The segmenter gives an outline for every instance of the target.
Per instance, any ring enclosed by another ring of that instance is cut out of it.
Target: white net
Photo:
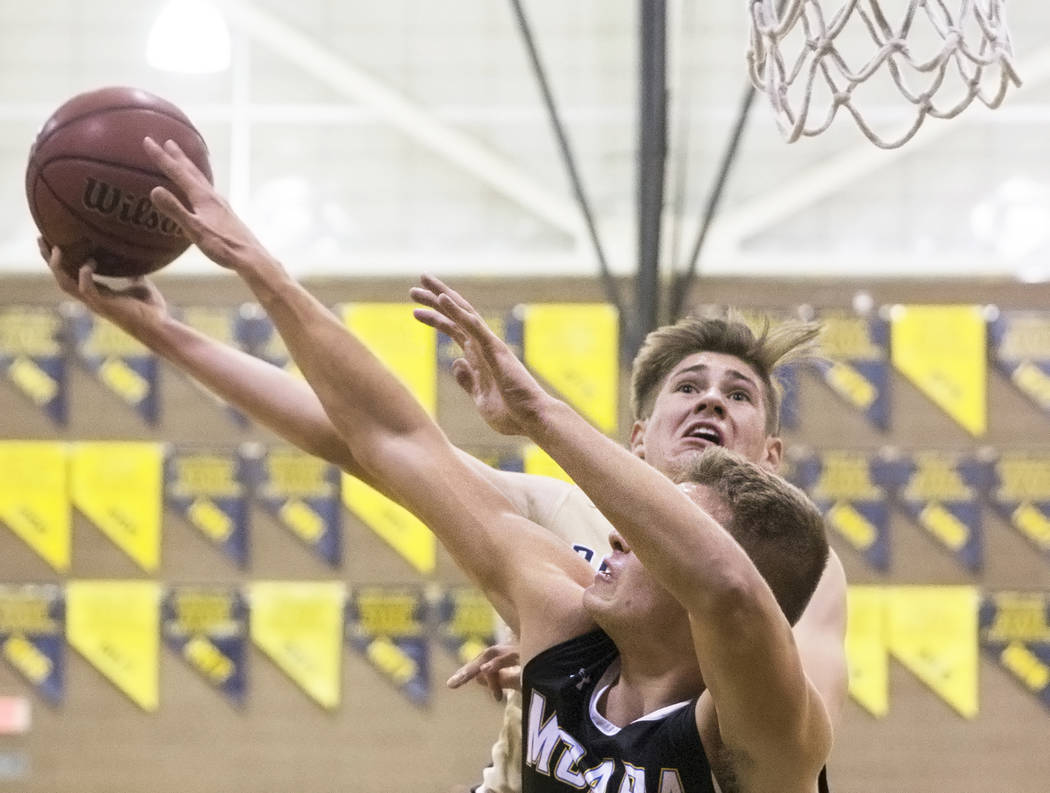
[[[1005,0],[841,0],[837,11],[830,0],[751,0],[751,39],[747,62],[753,84],[768,95],[784,138],[789,142],[825,132],[841,107],[850,113],[867,138],[881,148],[897,148],[912,138],[927,116],[952,119],[977,99],[990,108],[999,107],[1010,85],[1021,85],[1012,61],[1012,47],[1005,17]],[[885,109],[900,106],[899,95],[911,103],[903,119]],[[895,116],[893,124],[876,124],[885,115]]]

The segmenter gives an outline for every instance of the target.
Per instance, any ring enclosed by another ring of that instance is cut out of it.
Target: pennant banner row
[[[891,369],[903,374],[937,406],[975,437],[983,437],[987,428],[987,371],[989,362],[1040,410],[1050,412],[1050,312],[1004,311],[977,305],[890,306],[876,317],[829,310],[817,315],[827,328],[822,343],[829,360],[815,365],[821,380],[877,429],[889,431]],[[0,372],[12,386],[60,425],[67,423],[69,402],[67,362],[72,357],[149,425],[159,422],[159,364],[149,350],[117,328],[72,304],[63,307],[15,306],[0,307]],[[616,433],[618,411],[618,322],[615,310],[604,304],[533,304],[485,317],[538,375],[605,432]],[[382,303],[339,305],[333,310],[397,372],[429,409],[436,404],[436,370],[456,356],[454,343],[411,319],[411,305]],[[258,307],[250,304],[238,308],[190,307],[176,312],[185,322],[206,335],[286,369],[295,370],[280,337]],[[787,367],[784,421],[789,428],[797,421],[797,367]],[[224,407],[233,422],[244,426],[246,417]]]
[[[426,705],[430,694],[430,644],[442,645],[456,663],[466,663],[495,641],[497,619],[480,592],[470,587],[362,586],[351,591],[340,581],[257,581],[246,585],[170,586],[143,580],[72,580],[62,584],[0,585],[0,654],[49,705],[60,705],[65,695],[65,647],[70,645],[123,693],[147,712],[159,706],[159,657],[161,645],[167,646],[217,691],[238,705],[246,699],[250,645],[257,648],[309,697],[327,710],[341,703],[342,655],[344,644],[354,649],[413,704]]]
[[[71,401],[68,385],[68,361],[73,357],[121,403],[133,410],[150,426],[160,420],[159,361],[146,347],[109,322],[96,317],[75,303],[61,307],[19,306],[0,307],[0,375],[58,425],[66,425]],[[617,311],[604,304],[543,304],[485,317],[545,380],[605,432],[616,432],[619,391]],[[336,306],[334,312],[406,383],[423,405],[433,412],[436,406],[437,366],[451,362],[457,354],[451,340],[414,320],[410,305],[381,303]],[[238,308],[190,307],[175,312],[185,323],[207,336],[287,370],[297,371],[280,337],[258,306],[250,304]],[[236,425],[246,426],[247,418],[231,408],[220,406]]]
[[[0,441],[0,522],[61,574],[72,570],[73,507],[148,574],[159,570],[166,508],[203,537],[236,568],[250,567],[250,533],[253,504],[332,569],[343,563],[343,509],[349,510],[417,571],[429,575],[436,565],[436,540],[426,526],[401,507],[329,463],[290,448],[246,444],[234,449],[178,447],[152,442]],[[885,572],[891,568],[893,511],[900,512],[964,570],[977,574],[984,564],[985,504],[1050,563],[1050,452],[865,452],[825,450],[792,455],[784,473],[807,492],[824,512],[830,532],[874,569]],[[499,469],[565,477],[564,473],[537,447],[481,458]]]
[[[287,447],[266,447],[251,442],[234,449],[180,448],[154,442],[126,442],[0,441],[0,521],[60,574],[72,569],[73,507],[83,514],[98,530],[148,574],[158,571],[166,507],[199,533],[238,568],[250,566],[250,516],[253,503],[331,568],[339,568],[343,559],[343,508],[347,508],[420,573],[433,573],[436,561],[436,540],[430,531],[409,512],[324,460]],[[565,477],[555,463],[537,447],[528,447],[520,452],[502,452],[495,456],[477,455],[486,462],[504,470]]]
[[[900,452],[889,448],[870,452],[823,450],[790,455],[785,476],[806,491],[824,513],[829,531],[859,554],[874,569],[885,573],[891,569],[892,531],[891,511],[900,511],[940,549],[970,573],[980,573],[984,563],[984,504],[988,505],[999,518],[1027,540],[1031,547],[1050,562],[1050,452],[996,451],[986,449],[971,453],[935,451]]]
[[[168,586],[148,581],[70,581],[63,585],[0,585],[0,650],[6,662],[28,681],[43,700],[55,706],[64,700],[65,646],[71,646],[142,709],[153,712],[159,705],[159,652],[164,644],[216,690],[237,704],[247,697],[249,649],[253,644],[310,698],[329,710],[341,705],[342,649],[347,644],[413,704],[424,706],[430,696],[430,646],[437,642],[459,663],[465,663],[495,640],[496,619],[480,592],[468,587],[370,586],[350,590],[341,582],[261,581],[239,586]],[[1050,592],[982,592],[973,587],[862,586],[849,588],[849,630],[847,641],[851,697],[876,717],[890,712],[889,659],[896,659],[962,716],[973,719],[979,712],[978,660],[980,651],[1050,710]]]

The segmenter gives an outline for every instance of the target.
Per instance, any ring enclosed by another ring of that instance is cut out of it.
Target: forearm
[[[279,263],[266,256],[238,270],[279,331],[291,356],[319,399],[337,431],[350,446],[355,457],[363,465],[375,439],[379,437],[395,437],[421,433],[444,439],[439,429],[405,387],[363,343],[350,333],[338,318],[283,270]]]
[[[168,315],[157,323],[128,330],[159,356],[190,376],[201,385],[296,447],[330,462],[351,474],[360,476],[360,468],[308,384],[285,370],[249,354],[221,343]]]
[[[723,608],[725,600],[738,601],[742,587],[763,586],[763,581],[740,546],[713,517],[698,506],[667,477],[601,433],[565,403],[550,397],[538,403],[528,419],[521,422],[532,439],[560,464],[626,540],[646,568],[691,611]]]

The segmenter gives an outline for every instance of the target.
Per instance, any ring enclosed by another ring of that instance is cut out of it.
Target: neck
[[[601,713],[612,723],[622,726],[664,707],[697,697],[704,691],[704,685],[689,634],[686,629],[687,646],[675,646],[676,642],[669,642],[665,636],[660,639],[642,636],[621,637],[609,632],[620,652],[619,674],[600,704]]]

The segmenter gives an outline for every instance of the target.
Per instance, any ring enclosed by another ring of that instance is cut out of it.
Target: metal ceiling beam
[[[831,195],[838,190],[896,162],[902,157],[914,155],[921,148],[932,145],[945,136],[986,120],[987,116],[973,112],[972,108],[955,119],[927,122],[919,134],[903,147],[889,150],[878,149],[866,141],[799,175],[783,181],[779,188],[763,192],[760,196],[726,211],[714,222],[709,241],[709,256],[733,256],[746,239]],[[1011,98],[1019,100],[1026,92],[1050,80],[1050,46],[1039,51],[1018,65],[1018,71],[1025,83],[1014,91]],[[806,145],[801,142],[792,145]]]
[[[475,139],[439,121],[427,108],[397,92],[326,46],[315,38],[295,29],[277,17],[244,0],[223,0],[220,4],[232,26],[342,96],[369,107],[388,123],[413,140],[452,163],[554,227],[580,240],[584,227],[577,207],[562,193],[552,191],[539,184],[517,164],[497,154]]]

